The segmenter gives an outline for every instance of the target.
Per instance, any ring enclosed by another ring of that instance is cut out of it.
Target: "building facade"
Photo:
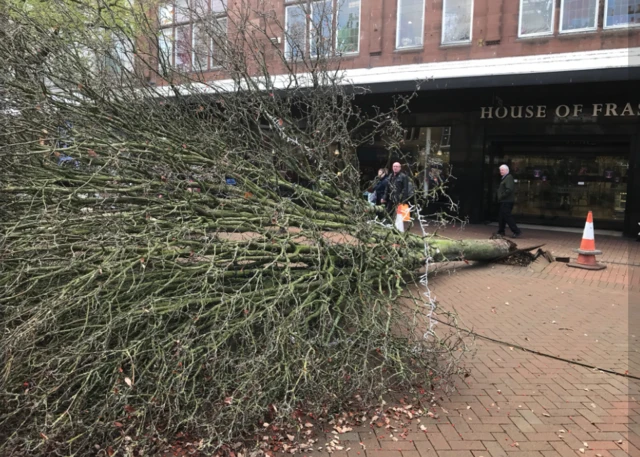
[[[450,195],[459,205],[460,214],[475,223],[496,220],[495,190],[500,163],[509,164],[517,184],[516,216],[521,222],[581,227],[589,210],[594,212],[596,228],[608,228],[635,237],[640,230],[640,0],[264,0],[274,19],[282,24],[282,32],[270,37],[289,59],[319,52],[318,43],[337,61],[351,83],[369,88],[369,93],[356,99],[363,106],[388,106],[393,95],[419,90],[402,122],[406,129],[403,153],[412,157],[427,185],[447,179]],[[179,11],[190,0],[176,0],[159,9],[160,50],[173,65],[202,72],[210,78],[225,78],[216,71],[215,49],[207,51],[198,36],[198,27]],[[370,144],[357,151],[365,173],[387,163],[389,155],[382,144]],[[234,8],[233,0],[194,0],[216,16],[221,35],[227,33],[226,15]]]

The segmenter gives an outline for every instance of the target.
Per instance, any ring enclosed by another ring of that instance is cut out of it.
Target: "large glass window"
[[[312,56],[355,53],[359,52],[360,14],[361,0],[285,0],[286,5],[285,12],[285,54],[288,59],[301,58],[308,53]]]
[[[629,168],[628,157],[628,144],[616,141],[593,141],[578,139],[570,141],[549,140],[541,142],[527,140],[493,143],[488,146],[485,158],[485,186],[486,204],[492,218],[497,217],[496,190],[500,181],[498,167],[502,164],[507,164],[514,179],[515,187],[515,206],[513,211],[518,221],[533,223],[583,227],[585,216],[590,210],[600,225],[621,229],[625,216],[625,211]]]
[[[169,68],[173,66],[173,28],[167,28],[160,31],[158,46],[158,51],[159,69],[161,73],[165,73]]]
[[[337,30],[336,37],[336,49],[338,53],[357,53],[359,49],[360,17],[360,0],[340,0],[338,3]]]
[[[158,43],[158,57],[160,71],[167,71],[170,67],[180,71],[205,71],[219,67],[222,57],[222,43],[226,40],[227,28],[226,9],[228,0],[176,0],[162,3],[158,8],[158,18],[160,29]]]
[[[300,58],[304,55],[306,44],[306,37],[307,33],[306,28],[307,24],[306,19],[306,15],[303,4],[286,7],[285,22],[285,55],[290,59]]]
[[[605,7],[604,24],[604,28],[640,26],[640,0],[606,0]]]
[[[332,51],[333,10],[332,12],[333,0],[323,0],[312,3],[311,10],[311,14],[310,49],[311,55],[329,55]]]
[[[597,26],[597,17],[599,0],[562,0],[561,7],[561,13],[560,32],[573,32],[595,30]]]
[[[209,44],[209,35],[202,24],[194,24],[192,30],[192,67],[194,71],[205,71],[208,67],[208,59],[211,54],[211,50]]]
[[[181,71],[189,70],[191,62],[191,28],[189,25],[177,26],[175,32],[175,68]]]
[[[473,14],[473,0],[444,0],[443,19],[442,44],[467,43],[471,41]]]
[[[420,47],[423,45],[425,0],[398,0],[397,15],[397,25],[396,48],[400,49],[403,48]]]
[[[520,0],[519,31],[519,37],[526,37],[548,35],[553,34],[555,10],[555,0]]]

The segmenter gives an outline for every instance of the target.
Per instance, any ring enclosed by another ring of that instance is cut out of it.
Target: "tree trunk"
[[[434,239],[429,242],[431,250],[431,255],[436,262],[459,260],[486,261],[490,261],[506,255],[515,249],[515,245],[507,240],[458,240]]]

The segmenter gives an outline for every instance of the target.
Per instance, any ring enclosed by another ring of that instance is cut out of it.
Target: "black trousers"
[[[498,233],[504,235],[505,233],[505,226],[508,225],[512,232],[517,235],[520,234],[520,230],[517,226],[513,217],[512,213],[514,202],[500,202],[499,213],[499,222]]]

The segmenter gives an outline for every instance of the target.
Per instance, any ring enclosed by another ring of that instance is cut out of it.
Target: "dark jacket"
[[[381,200],[385,197],[387,190],[389,182],[389,176],[385,175],[375,184],[372,190],[374,192],[376,192],[376,204],[379,205]]]
[[[514,192],[515,188],[514,179],[511,174],[506,174],[501,180],[497,193],[498,200],[500,203],[505,202],[514,202],[515,200]]]
[[[409,181],[407,176],[400,171],[397,175],[393,174],[390,176],[388,185],[384,197],[385,201],[394,204],[404,203],[409,197]]]

